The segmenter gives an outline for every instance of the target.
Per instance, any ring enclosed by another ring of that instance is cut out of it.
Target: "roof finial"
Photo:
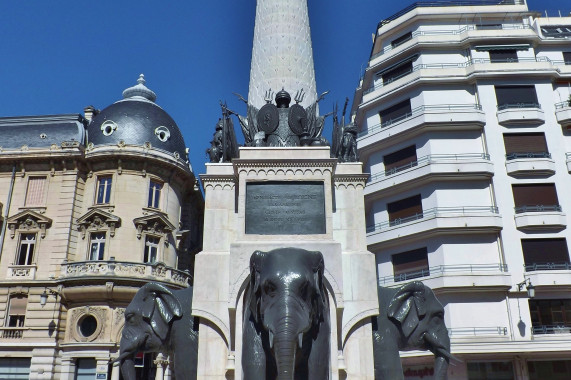
[[[156,100],[156,94],[151,90],[145,86],[146,82],[144,78],[144,74],[140,74],[139,78],[137,80],[137,85],[128,88],[123,91],[123,97],[124,99],[141,97],[145,99],[149,100],[153,102]]]

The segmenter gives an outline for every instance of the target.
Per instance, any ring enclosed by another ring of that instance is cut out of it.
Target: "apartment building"
[[[83,114],[48,115],[0,118],[0,130],[3,136],[0,151],[0,206],[2,210],[0,244],[0,379],[120,379],[119,367],[111,363],[118,355],[125,308],[140,287],[151,280],[175,288],[185,288],[191,281],[193,255],[201,249],[203,199],[186,156],[184,140],[174,120],[155,103],[156,95],[147,88],[142,75],[136,85],[125,90],[122,99],[100,111],[88,106]],[[138,359],[139,378],[154,379],[155,374],[166,367],[166,358],[156,358],[148,354]]]
[[[571,199],[565,195],[571,188],[571,76],[571,17],[542,17],[522,0],[419,2],[379,22],[368,65],[356,91],[351,115],[359,127],[358,150],[370,176],[365,191],[368,249],[376,255],[379,285],[395,287],[417,279],[432,287],[444,306],[454,355],[463,361],[449,367],[450,379],[569,379],[571,374],[571,266],[569,252]],[[419,373],[431,373],[431,353],[416,351],[402,353],[406,376],[414,380]]]

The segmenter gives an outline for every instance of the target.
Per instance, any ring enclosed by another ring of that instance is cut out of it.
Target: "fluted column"
[[[307,0],[257,0],[256,14],[248,99],[249,103],[259,108],[265,104],[264,98],[266,92],[270,89],[275,93],[283,88],[292,94],[292,99],[296,92],[303,89],[306,94],[301,104],[306,107],[314,102],[317,98]]]

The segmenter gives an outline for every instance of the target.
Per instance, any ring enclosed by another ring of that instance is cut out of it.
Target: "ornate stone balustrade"
[[[31,280],[35,279],[35,276],[37,268],[36,265],[10,265],[8,268],[7,278],[12,279],[19,280],[17,279],[26,280]]]
[[[62,264],[61,277],[66,278],[87,277],[91,276],[102,277],[121,277],[141,279],[152,281],[159,281],[168,282],[182,286],[188,286],[191,276],[188,272],[182,271],[169,267],[162,263],[148,264],[144,263],[124,262],[112,260],[106,261],[93,261],[71,262],[64,261]]]
[[[0,337],[4,339],[20,339],[23,337],[25,328],[21,327],[1,327],[0,330],[1,332]]]

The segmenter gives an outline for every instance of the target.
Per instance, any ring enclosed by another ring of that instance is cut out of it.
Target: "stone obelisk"
[[[265,94],[270,88],[274,94],[283,88],[293,96],[302,88],[306,95],[300,105],[305,107],[315,102],[317,97],[307,0],[257,0],[248,100],[251,105],[260,108],[265,104]]]

